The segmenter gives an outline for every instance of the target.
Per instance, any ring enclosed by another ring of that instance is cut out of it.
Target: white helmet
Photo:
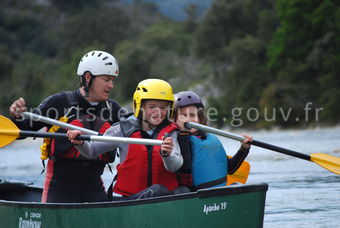
[[[113,76],[118,77],[119,69],[117,60],[110,54],[106,52],[102,51],[94,50],[96,51],[91,51],[84,55],[80,62],[78,66],[77,73],[81,77],[85,72],[89,71],[92,75],[96,76],[97,75],[109,75]]]

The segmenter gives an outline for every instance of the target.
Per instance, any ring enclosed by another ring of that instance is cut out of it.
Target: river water
[[[246,160],[251,163],[251,171],[247,183],[254,183],[265,182],[269,184],[266,202],[264,223],[264,227],[268,228],[307,227],[327,228],[340,227],[340,177],[311,162],[253,146],[249,155]],[[257,140],[287,148],[307,154],[316,153],[326,153],[335,156],[340,157],[340,127],[334,127],[332,128],[326,128],[303,130],[265,131],[250,131],[244,133],[251,134]],[[43,186],[44,174],[40,174],[42,167],[40,160],[39,147],[41,143],[41,139],[27,139],[25,140],[19,140],[4,148],[0,149],[1,158],[0,161],[0,178],[7,178],[31,182],[38,186]],[[228,155],[233,155],[237,150],[240,143],[229,139],[221,139],[226,149]],[[103,176],[104,183],[107,187],[112,180],[113,176],[107,169]],[[233,133],[239,134],[242,132],[235,132]]]

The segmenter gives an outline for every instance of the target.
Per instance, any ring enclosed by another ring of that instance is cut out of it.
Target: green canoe
[[[268,188],[268,184],[239,185],[235,185],[217,188],[200,190],[196,192],[148,199],[125,201],[90,203],[40,203],[42,189],[30,186],[21,182],[11,182],[0,180],[0,224],[4,225],[9,228],[40,227],[56,228],[73,227],[89,228],[110,227],[185,227],[259,227],[263,226],[264,213],[266,192]]]

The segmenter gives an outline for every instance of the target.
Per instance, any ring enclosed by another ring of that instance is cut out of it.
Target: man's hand
[[[10,110],[10,115],[15,118],[17,119],[22,118],[21,113],[27,111],[27,109],[25,101],[22,97],[17,100],[13,102],[13,103],[10,107],[9,112]]]

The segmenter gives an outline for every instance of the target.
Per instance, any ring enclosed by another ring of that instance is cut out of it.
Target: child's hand
[[[80,140],[75,140],[76,137],[82,133],[78,130],[68,130],[67,133],[67,135],[71,143],[78,145],[81,145],[85,142]]]
[[[246,135],[241,135],[245,138],[241,145],[241,149],[244,150],[249,150],[251,146],[250,142],[254,141],[253,140],[252,136]]]
[[[161,146],[161,156],[165,157],[169,156],[173,149],[173,139],[170,137],[165,137],[163,136],[162,138],[163,142]]]

